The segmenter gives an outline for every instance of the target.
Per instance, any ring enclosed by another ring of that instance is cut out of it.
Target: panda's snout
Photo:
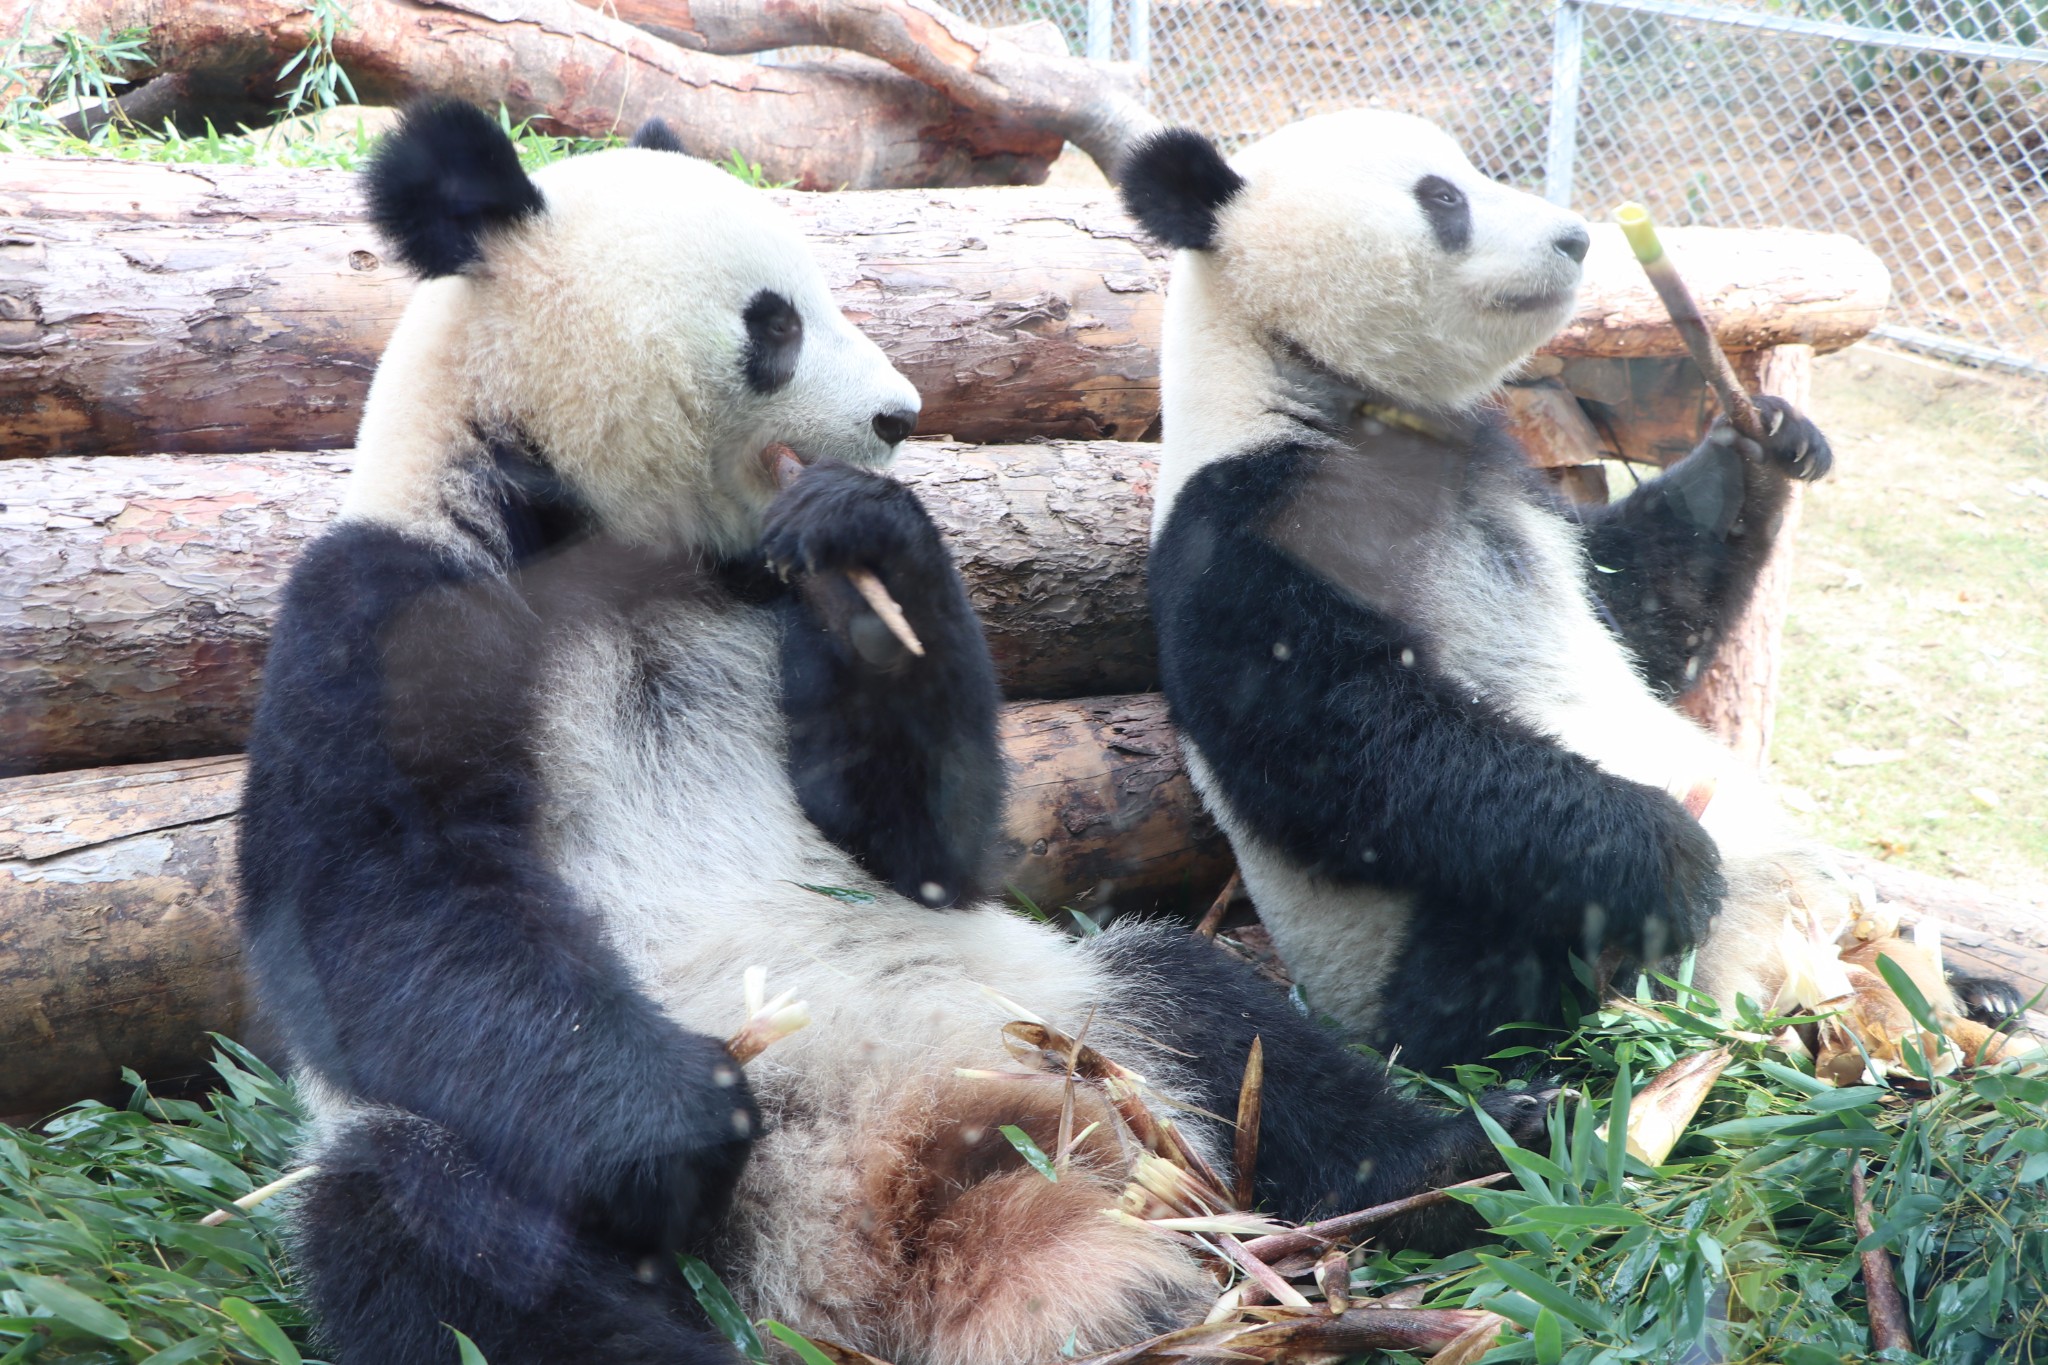
[[[878,437],[887,445],[893,446],[898,444],[912,433],[917,423],[918,412],[908,409],[893,409],[875,414],[871,421],[872,428]]]
[[[1583,263],[1590,247],[1590,235],[1584,224],[1574,224],[1557,234],[1552,243],[1554,250],[1576,263]]]

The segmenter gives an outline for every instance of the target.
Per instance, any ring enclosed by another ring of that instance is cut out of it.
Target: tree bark
[[[397,103],[418,95],[449,95],[579,136],[629,134],[650,116],[666,119],[698,153],[717,160],[737,148],[772,179],[820,189],[1041,182],[1062,144],[1062,135],[1001,113],[955,105],[947,95],[868,58],[846,58],[806,65],[772,66],[684,49],[573,0],[350,0],[349,23],[334,35],[333,52],[365,103]],[[158,66],[186,78],[183,98],[193,105],[243,109],[280,103],[279,69],[306,46],[313,15],[301,0],[39,0],[32,32],[143,30]]]
[[[347,453],[0,461],[0,773],[31,772],[227,752],[241,746],[257,694],[261,664],[286,575],[305,543],[332,519],[351,460]],[[986,630],[1004,686],[1012,696],[1057,697],[1140,690],[1154,684],[1153,648],[1143,582],[1150,493],[1158,447],[1103,442],[976,447],[913,441],[899,459],[896,472],[918,490],[952,546]]]
[[[122,1065],[155,1081],[202,1072],[212,1030],[241,1036],[253,1023],[233,920],[235,829],[245,763],[236,756],[0,780],[0,1117],[32,1114],[117,1089]],[[1015,779],[998,854],[1008,868],[1004,878],[1049,912],[1071,905],[1090,910],[1148,908],[1221,877],[1229,855],[1183,775],[1162,698],[1150,695],[1009,706],[1001,730]]]
[[[9,454],[234,453],[347,445],[374,365],[412,286],[361,220],[354,179],[343,172],[0,159],[0,449]],[[1111,199],[1083,192],[1011,189],[774,196],[798,218],[840,303],[925,395],[921,431],[983,442],[1055,437],[1141,439],[1158,428],[1158,341],[1166,264]],[[1886,298],[1886,274],[1869,252],[1844,237],[1780,230],[1673,229],[1673,251],[1685,248],[1688,276],[1735,350],[1804,341],[1825,352],[1852,343],[1877,323]],[[1634,264],[1599,228],[1578,316],[1545,350],[1550,358],[1680,356],[1683,348]]]
[[[1126,149],[1137,138],[1163,125],[1136,97],[1143,78],[1130,64],[1082,61],[1064,54],[1034,50],[1012,34],[985,28],[926,0],[784,0],[771,6],[756,0],[584,0],[686,49],[737,55],[784,47],[823,46],[857,51],[886,62],[903,74],[946,94],[955,104],[993,119],[1008,118],[1053,131],[1091,156],[1106,175],[1114,178]]]
[[[1802,514],[1804,485],[1795,483],[1775,532],[1771,554],[1756,584],[1750,604],[1696,684],[1679,699],[1680,708],[1709,729],[1744,762],[1761,770],[1766,764],[1775,718],[1781,658],[1780,643],[1789,603],[1797,528]],[[1802,345],[1786,345],[1739,358],[1738,373],[1750,392],[1780,396],[1803,411],[1810,401],[1813,349]]]

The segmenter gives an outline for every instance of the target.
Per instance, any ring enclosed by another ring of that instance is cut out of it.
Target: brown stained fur
[[[897,1287],[890,1299],[869,1301],[862,1312],[870,1346],[902,1365],[1018,1365],[1055,1358],[1071,1338],[1086,1352],[1198,1320],[1216,1285],[1187,1254],[1165,1237],[1105,1217],[1121,1190],[1128,1170],[1115,1115],[1098,1092],[1076,1087],[1073,1132],[1097,1124],[1053,1181],[1031,1168],[999,1129],[1014,1124],[1050,1156],[1056,1151],[1065,1086],[1050,1078],[1013,1081],[953,1079],[904,1104],[881,1129],[899,1138],[866,1169],[860,1194],[869,1219],[863,1230],[875,1283]]]

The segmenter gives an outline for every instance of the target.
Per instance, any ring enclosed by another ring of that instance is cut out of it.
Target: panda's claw
[[[1479,1098],[1480,1107],[1520,1146],[1542,1138],[1547,1132],[1549,1115],[1564,1093],[1562,1086],[1552,1083],[1532,1084],[1526,1089],[1498,1087],[1487,1090]]]

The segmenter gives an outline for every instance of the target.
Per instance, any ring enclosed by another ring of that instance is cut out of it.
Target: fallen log
[[[117,1088],[123,1065],[155,1081],[203,1072],[210,1030],[240,1035],[253,1023],[233,924],[235,827],[245,762],[234,756],[0,780],[0,1116],[32,1114]],[[999,852],[1007,867],[1005,881],[1048,911],[1072,904],[1094,912],[1148,908],[1225,875],[1228,848],[1198,807],[1157,696],[1134,696],[1008,706],[1003,717],[1003,740],[1016,777]]]
[[[346,173],[0,158],[0,415],[0,449],[9,454],[225,453],[338,447],[350,441],[371,370],[412,285],[360,218],[353,178]],[[1047,188],[778,196],[808,236],[839,302],[924,394],[921,430],[982,442],[1042,437],[1142,439],[1156,431],[1159,333],[1165,261],[1106,196]],[[1670,233],[1673,254],[1685,250],[1687,275],[1732,352],[1803,343],[1825,352],[1852,343],[1878,322],[1889,293],[1884,267],[1847,237],[1783,230],[1679,229]],[[1683,347],[1615,230],[1597,225],[1579,312],[1546,352],[1550,363],[1680,356]]]
[[[715,160],[737,149],[774,181],[821,189],[1041,182],[1063,143],[1061,133],[1005,114],[995,100],[964,108],[942,92],[871,59],[844,57],[827,62],[770,66],[681,47],[573,0],[349,0],[348,21],[333,33],[333,53],[365,103],[394,104],[419,95],[447,95],[539,122],[551,131],[589,137],[629,134],[649,117],[661,117],[687,136],[692,149]],[[315,16],[303,0],[38,0],[28,32],[32,39],[69,29],[84,33],[137,31],[160,70],[180,76],[175,114],[236,117],[281,103],[280,70],[306,47]]]
[[[0,461],[0,775],[228,752],[241,746],[257,692],[261,665],[286,574],[302,548],[333,516],[351,460],[346,453]],[[1140,690],[1153,684],[1153,651],[1143,576],[1150,490],[1158,447],[1102,442],[973,447],[913,441],[896,466],[940,522],[966,579],[1009,694],[1022,697],[1065,697]]]

